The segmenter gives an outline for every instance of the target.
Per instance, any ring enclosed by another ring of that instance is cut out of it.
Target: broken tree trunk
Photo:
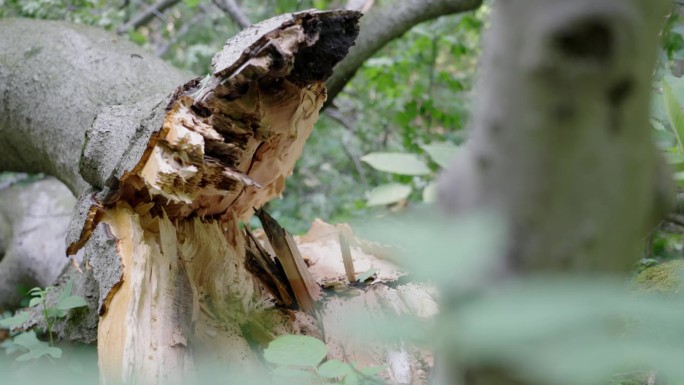
[[[272,333],[295,330],[287,315],[275,313],[270,317],[257,317],[269,304],[255,287],[256,281],[245,267],[245,237],[239,223],[252,215],[254,210],[282,192],[285,178],[290,174],[326,98],[324,83],[335,63],[345,55],[358,32],[356,12],[306,12],[272,19],[249,28],[230,40],[213,61],[214,74],[189,82],[168,97],[147,99],[132,107],[112,107],[99,114],[87,136],[80,173],[92,185],[103,189],[88,206],[83,224],[69,249],[74,252],[92,233],[91,242],[85,245],[87,255],[100,255],[90,263],[100,286],[100,314],[98,345],[101,375],[104,383],[178,383],[194,368],[192,350],[199,348],[212,353],[210,359],[234,365],[257,364],[258,360],[241,330],[250,322]],[[119,148],[121,162],[107,158],[110,148]],[[119,146],[131,140],[124,136],[112,137],[112,131],[129,133],[133,146]],[[140,111],[139,115],[120,120],[123,111]]]
[[[457,214],[477,210],[495,210],[508,225],[507,249],[501,260],[501,275],[510,277],[529,273],[571,271],[589,274],[626,272],[637,262],[643,239],[652,226],[664,215],[670,199],[671,181],[652,139],[649,113],[652,75],[657,51],[659,30],[664,20],[665,1],[639,0],[535,0],[531,1],[498,1],[493,9],[490,30],[486,33],[470,139],[449,170],[441,177],[440,196],[442,206]],[[464,380],[454,371],[449,383],[486,384],[518,384],[524,382],[502,377],[496,372],[474,372]]]
[[[331,74],[333,66],[344,57],[358,34],[358,11],[304,12],[276,17],[250,27],[227,42],[223,50],[214,57],[212,74],[182,84],[186,75],[152,59],[129,44],[113,41],[110,35],[84,27],[13,19],[0,23],[0,80],[4,97],[0,110],[5,112],[0,124],[1,169],[53,173],[80,197],[69,231],[68,254],[83,249],[100,291],[98,347],[102,383],[182,383],[191,374],[198,352],[228,366],[257,367],[260,362],[247,340],[248,328],[266,331],[267,337],[311,327],[309,334],[317,334],[312,314],[274,309],[269,295],[261,290],[255,277],[245,268],[246,236],[239,224],[270,199],[281,193],[326,98],[325,81]],[[48,35],[41,44],[34,34]],[[170,85],[184,84],[171,93]],[[54,63],[42,69],[41,62]]]

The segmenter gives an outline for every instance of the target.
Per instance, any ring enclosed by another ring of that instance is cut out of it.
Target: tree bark
[[[508,226],[507,252],[501,256],[502,274],[512,276],[533,272],[579,271],[584,272],[626,272],[637,262],[643,238],[664,214],[671,201],[671,180],[651,139],[650,114],[651,77],[656,57],[659,31],[667,2],[646,0],[585,0],[568,2],[563,0],[537,0],[525,2],[499,1],[495,4],[489,30],[486,34],[469,140],[440,183],[440,200],[443,207],[455,214],[486,209],[496,211]],[[483,380],[484,376],[475,376],[465,383],[514,383],[496,376],[494,382]]]
[[[371,8],[369,12],[365,14],[361,21],[360,33],[355,46],[351,48],[350,54],[335,67],[335,72],[326,83],[328,91],[328,98],[326,102],[326,106],[332,103],[335,98],[342,90],[366,60],[391,41],[399,37],[418,24],[441,16],[474,10],[482,4],[481,0],[396,0],[384,2],[381,6]]]
[[[0,136],[0,170],[34,173],[43,172],[57,177],[77,196],[89,187],[79,174],[79,163],[86,132],[103,106],[131,103],[157,93],[167,93],[192,77],[164,62],[145,51],[102,30],[56,22],[38,22],[19,19],[2,19],[0,23]]]

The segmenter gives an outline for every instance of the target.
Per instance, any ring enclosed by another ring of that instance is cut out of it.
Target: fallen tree
[[[260,206],[283,191],[285,177],[290,174],[326,98],[325,81],[357,37],[359,12],[350,11],[319,12],[310,11],[273,18],[253,26],[229,40],[213,61],[214,73],[194,80],[133,46],[97,30],[60,23],[23,20],[0,21],[0,82],[2,86],[4,119],[0,124],[2,169],[23,172],[45,172],[60,178],[79,199],[69,230],[67,254],[85,250],[85,265],[64,272],[86,291],[96,287],[97,339],[102,383],[176,383],[191,377],[198,352],[229,367],[254,368],[261,366],[257,347],[284,333],[316,335],[334,346],[335,339],[326,338],[324,324],[345,307],[331,300],[329,308],[317,302],[321,292],[289,236],[280,229],[271,240],[274,250],[289,249],[292,255],[279,255],[276,263],[240,225]],[[382,349],[369,354],[340,339],[335,355],[340,358],[356,350],[360,362],[377,363],[384,361]],[[61,337],[80,338],[91,334],[62,328]],[[64,328],[91,327],[73,324]]]

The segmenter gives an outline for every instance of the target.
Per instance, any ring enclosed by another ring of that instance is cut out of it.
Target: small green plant
[[[273,374],[277,379],[279,383],[291,383],[328,384],[333,383],[343,385],[355,385],[369,383],[382,383],[375,375],[384,369],[383,367],[369,367],[357,370],[353,365],[337,360],[329,360],[322,363],[328,352],[326,345],[321,341],[313,337],[296,335],[283,335],[272,341],[264,351],[264,359],[274,366]]]
[[[61,349],[54,346],[53,330],[57,320],[66,317],[70,309],[87,306],[86,300],[79,296],[72,295],[73,282],[69,281],[53,305],[48,304],[48,294],[56,288],[52,287],[41,288],[37,287],[29,290],[30,299],[29,307],[35,307],[42,306],[41,311],[44,317],[49,343],[41,341],[37,338],[36,333],[32,330],[16,334],[11,339],[4,342],[1,346],[10,354],[16,351],[28,351],[15,359],[19,361],[26,361],[46,356],[54,358],[61,358],[62,354]],[[30,317],[28,311],[24,310],[16,313],[14,316],[0,320],[0,327],[11,328],[17,327],[27,322]]]

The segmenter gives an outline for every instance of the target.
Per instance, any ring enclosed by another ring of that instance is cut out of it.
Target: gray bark
[[[328,100],[325,106],[329,105],[367,59],[391,41],[401,36],[417,24],[436,18],[440,16],[464,12],[476,9],[482,4],[482,0],[395,0],[384,2],[382,6],[372,8],[361,20],[360,33],[355,45],[351,48],[348,56],[336,66],[334,74],[326,83],[328,91]]]
[[[127,41],[117,39],[100,29],[63,23],[16,19],[0,19],[0,155],[0,170],[34,173],[43,172],[56,176],[76,195],[88,187],[79,174],[78,166],[87,130],[103,106],[132,103],[147,96],[163,92],[168,93],[191,77],[187,74],[174,68]]]
[[[442,207],[455,214],[486,209],[496,211],[508,226],[507,252],[500,257],[508,275],[544,271],[625,272],[638,260],[641,244],[648,231],[664,214],[671,200],[671,179],[652,141],[649,120],[651,81],[666,1],[638,0],[535,0],[531,1],[499,1],[495,4],[490,29],[486,34],[469,141],[440,182],[440,199]],[[490,372],[472,376],[465,383],[490,384],[516,384]]]

